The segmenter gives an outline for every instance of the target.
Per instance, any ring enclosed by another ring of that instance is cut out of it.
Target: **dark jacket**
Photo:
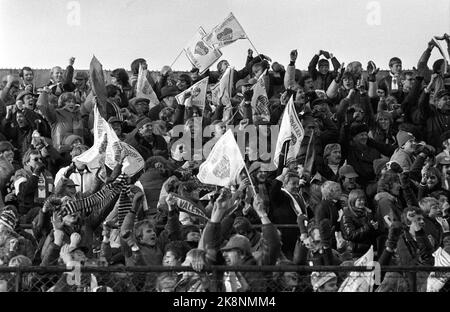
[[[370,222],[372,219],[372,214],[370,210],[365,211],[362,213],[358,213],[348,207],[344,209],[344,213],[341,222],[341,231],[344,239],[349,241],[352,249],[352,253],[354,258],[360,257],[367,252],[370,246],[375,244],[375,239],[377,235],[377,230],[372,226]]]
[[[331,58],[331,60],[333,67],[334,71],[329,71],[327,74],[323,75],[317,70],[317,66],[319,59],[320,55],[314,55],[310,62],[308,67],[308,71],[312,78],[314,82],[314,85],[315,89],[318,89],[326,91],[334,78],[336,77],[336,73],[339,68],[340,68],[340,64],[339,62],[335,57]]]
[[[125,142],[133,147],[140,153],[144,160],[147,160],[149,157],[158,155],[163,157],[168,158],[168,150],[167,143],[163,137],[159,135],[152,134],[153,142],[151,143],[146,140],[139,134],[137,130],[135,130],[126,136]]]

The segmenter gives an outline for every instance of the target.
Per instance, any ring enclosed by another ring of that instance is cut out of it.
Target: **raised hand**
[[[71,57],[69,60],[69,65],[73,66],[75,61],[75,57]]]
[[[296,50],[292,50],[290,53],[290,61],[295,63],[298,56],[298,51]]]

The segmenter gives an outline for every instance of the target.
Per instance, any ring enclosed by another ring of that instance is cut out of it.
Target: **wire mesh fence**
[[[378,273],[375,267],[347,266],[246,266],[207,266],[199,273],[188,267],[169,267],[159,266],[137,267],[85,267],[75,266],[74,268],[58,267],[0,267],[0,291],[5,292],[303,292],[324,291],[387,292],[422,292],[429,291],[448,292],[450,288],[450,267],[382,267]]]

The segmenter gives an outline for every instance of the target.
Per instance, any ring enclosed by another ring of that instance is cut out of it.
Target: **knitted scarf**
[[[112,183],[106,185],[99,191],[85,198],[79,200],[71,201],[67,202],[62,208],[60,213],[61,217],[71,214],[80,213],[88,215],[95,210],[99,210],[112,202],[120,193],[126,182],[126,175],[122,174]]]
[[[131,185],[127,184],[121,189],[120,193],[119,198],[117,205],[117,213],[119,228],[122,224],[124,219],[127,214],[132,208],[132,203],[129,196],[130,192],[130,186]]]

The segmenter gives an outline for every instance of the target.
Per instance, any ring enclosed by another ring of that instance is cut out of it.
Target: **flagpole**
[[[251,186],[255,195],[257,194],[255,187],[253,183],[249,172],[245,163],[244,161],[244,167],[248,176]]]
[[[255,51],[258,55],[260,54],[257,50],[252,42],[247,35],[247,39]]]
[[[172,68],[175,63],[179,58],[183,52],[185,50],[181,50],[177,57],[175,59],[170,66]]]

